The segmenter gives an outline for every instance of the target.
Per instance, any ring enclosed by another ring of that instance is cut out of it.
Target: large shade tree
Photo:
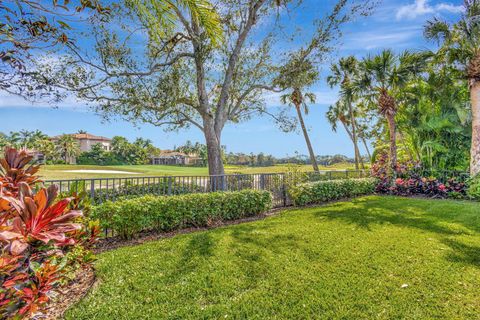
[[[424,33],[427,38],[436,40],[442,45],[438,51],[438,55],[445,63],[453,65],[457,69],[456,80],[467,80],[470,91],[470,99],[472,114],[472,134],[470,156],[470,171],[471,175],[478,175],[480,172],[480,17],[480,0],[464,0],[464,11],[459,21],[452,25],[445,21],[435,19],[427,23]]]
[[[149,18],[157,16],[156,2],[141,1],[142,6],[131,5],[112,15],[115,20],[92,30],[97,42],[95,52],[84,53],[72,46],[71,54],[55,66],[47,66],[48,72],[56,75],[50,79],[59,86],[77,93],[80,98],[93,103],[97,112],[107,117],[120,116],[128,120],[144,122],[174,130],[191,126],[197,127],[203,132],[207,146],[209,173],[215,175],[224,173],[221,148],[222,131],[228,122],[236,123],[267,111],[263,98],[264,90],[284,90],[272,84],[276,68],[271,58],[273,41],[278,27],[277,23],[268,23],[269,19],[278,17],[279,7],[289,7],[294,0],[229,0],[225,1],[213,1],[209,11],[216,10],[222,23],[223,42],[213,39],[200,18],[185,7],[173,5],[171,13],[179,23],[172,29],[161,29]],[[337,25],[346,21],[360,7],[347,0],[338,0],[334,9],[333,24]],[[331,33],[325,33],[314,41],[315,47],[320,47],[323,41],[329,42],[336,29],[331,27]],[[123,22],[127,23],[121,32],[115,32]],[[261,20],[264,24],[262,30],[255,28]],[[319,22],[319,30],[325,30],[324,23]],[[283,119],[273,115],[278,121]],[[140,2],[131,0],[134,5]]]

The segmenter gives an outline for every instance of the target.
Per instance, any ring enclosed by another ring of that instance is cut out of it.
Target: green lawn
[[[124,248],[101,254],[97,263],[99,283],[84,300],[67,313],[66,319],[480,319],[479,283],[480,279],[480,204],[457,201],[426,200],[371,196],[315,208],[286,210],[277,216],[260,221],[178,236],[133,247]]]
[[[91,178],[131,177],[140,176],[146,176],[183,175],[187,176],[198,175],[207,175],[209,170],[205,167],[171,166],[159,165],[132,165],[110,166],[76,165],[46,165],[41,168],[40,174],[43,180],[62,179]],[[236,166],[229,165],[225,168],[227,173],[243,173],[247,174],[260,173],[269,173],[286,172],[287,165],[279,165],[267,167],[258,167]],[[130,175],[114,173],[89,173],[67,172],[71,170],[109,170],[133,172],[139,173],[139,175]],[[355,169],[352,164],[346,163],[325,167],[321,167],[322,170],[336,170]],[[311,165],[304,165],[300,167],[305,171],[312,171]]]

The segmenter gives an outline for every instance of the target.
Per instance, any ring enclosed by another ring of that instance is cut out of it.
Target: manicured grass
[[[372,196],[315,208],[287,210],[277,216],[260,221],[178,236],[133,247],[124,248],[101,254],[97,263],[99,283],[84,300],[67,313],[66,319],[479,319],[480,239],[480,204],[470,202],[412,199]]]
[[[62,179],[91,178],[131,177],[140,176],[161,176],[170,175],[179,176],[207,175],[209,170],[205,167],[175,166],[155,165],[133,165],[111,166],[75,165],[47,165],[42,167],[40,174],[44,180]],[[286,172],[287,165],[279,165],[267,167],[229,166],[225,167],[226,173],[242,173],[246,174],[263,173],[269,173]],[[90,173],[64,172],[71,170],[109,170],[133,172],[141,173],[138,175],[130,175],[114,173]],[[322,170],[336,170],[355,169],[352,164],[344,163],[326,167],[321,167]],[[311,165],[304,165],[300,168],[305,171],[312,171]]]

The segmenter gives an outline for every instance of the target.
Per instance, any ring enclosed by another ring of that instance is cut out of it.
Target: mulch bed
[[[50,320],[61,319],[68,308],[82,299],[88,292],[91,287],[95,284],[96,280],[95,272],[93,266],[85,266],[77,271],[74,279],[67,284],[57,289],[58,293],[48,304],[45,310],[45,316],[37,317],[33,319],[45,319]]]

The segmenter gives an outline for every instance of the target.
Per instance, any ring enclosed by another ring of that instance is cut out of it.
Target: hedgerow
[[[100,220],[102,227],[111,230],[123,238],[128,239],[145,230],[169,231],[187,227],[204,227],[220,221],[227,221],[257,215],[270,209],[272,205],[272,196],[268,191],[247,190],[232,192],[219,192],[170,196],[157,196],[149,195],[141,197],[121,200],[116,202],[108,201],[94,208],[92,212],[92,217]]]
[[[364,178],[360,179],[349,179],[337,180],[321,181],[310,183],[304,183],[289,187],[289,194],[294,204],[299,206],[318,203],[363,195],[370,194],[374,192],[377,180],[372,178]]]

